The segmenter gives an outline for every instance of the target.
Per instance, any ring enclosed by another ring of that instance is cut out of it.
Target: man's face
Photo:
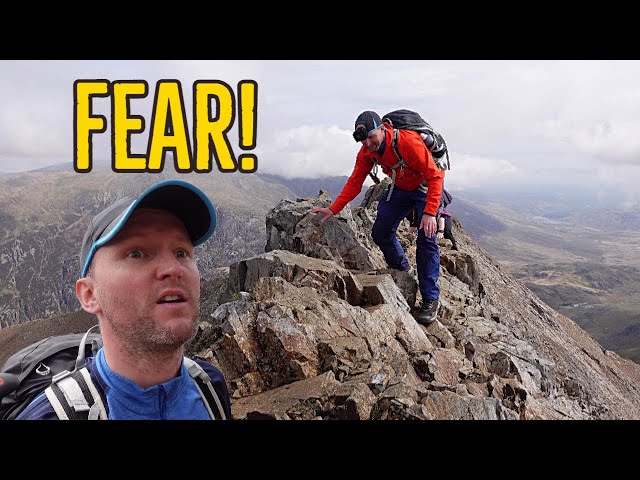
[[[379,128],[369,133],[367,138],[361,142],[371,152],[375,152],[379,149],[381,145],[384,140],[384,132],[382,128]],[[356,129],[361,126],[364,127],[364,125],[357,125]]]
[[[194,335],[197,329],[196,319],[199,312],[200,278],[194,257],[194,248],[183,224],[176,216],[166,210],[138,209],[131,216],[123,228],[114,239],[97,250],[93,259],[92,275],[95,296],[99,306],[97,315],[102,315],[119,338],[133,348],[168,350],[182,345]]]

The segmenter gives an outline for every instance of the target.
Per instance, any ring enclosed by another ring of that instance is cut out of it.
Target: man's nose
[[[159,256],[158,263],[157,272],[157,276],[161,279],[169,277],[174,277],[178,278],[183,276],[184,272],[183,265],[175,255],[173,252],[166,252]]]

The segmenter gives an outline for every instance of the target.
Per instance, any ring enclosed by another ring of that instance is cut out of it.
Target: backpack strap
[[[378,167],[378,163],[376,159],[372,158],[373,165],[371,170],[369,173],[369,175],[376,185],[380,184],[380,180],[377,176]]]
[[[399,161],[395,165],[391,167],[392,173],[392,179],[391,184],[387,198],[387,201],[389,201],[393,191],[395,185],[396,175],[396,169],[399,167],[404,167],[406,163],[400,154],[397,145],[397,141],[398,137],[399,129],[394,129],[394,133],[392,143],[391,145]]]
[[[108,419],[102,399],[95,386],[85,366],[72,372],[65,371],[53,377],[51,385],[44,391],[59,419],[66,420]]]
[[[218,395],[212,384],[211,379],[204,369],[195,361],[185,356],[184,361],[186,367],[190,375],[195,381],[204,403],[211,418],[214,420],[218,419],[223,420],[227,419]]]
[[[387,197],[387,201],[389,201],[393,191],[395,183],[396,175],[396,169],[399,167],[403,168],[407,164],[402,157],[397,146],[398,137],[399,129],[394,129],[394,133],[393,138],[391,145],[399,161],[395,165],[391,167],[392,171],[392,180],[390,189]],[[426,179],[423,180],[418,188],[426,193]]]

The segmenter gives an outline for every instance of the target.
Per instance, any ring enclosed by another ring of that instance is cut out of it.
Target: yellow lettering
[[[102,133],[106,131],[106,118],[101,115],[91,116],[91,97],[96,96],[105,97],[109,95],[109,82],[106,80],[76,80],[74,83],[74,170],[79,173],[89,172],[92,168],[92,140],[93,132]]]
[[[113,88],[112,107],[112,170],[116,172],[137,172],[146,170],[147,162],[145,155],[133,155],[130,151],[130,139],[131,133],[139,133],[144,131],[144,117],[137,115],[130,115],[129,97],[142,98],[147,95],[148,85],[146,81],[117,81],[112,84]]]
[[[215,159],[221,172],[232,172],[237,170],[236,160],[230,147],[227,135],[234,121],[235,109],[233,92],[229,85],[221,81],[196,81],[193,86],[195,106],[195,115],[194,124],[195,136],[194,147],[196,159],[196,172],[211,172],[211,154]],[[214,118],[211,114],[211,97],[215,97],[217,101],[217,110]]]
[[[193,155],[191,146],[184,100],[180,80],[158,80],[156,85],[149,136],[145,154],[135,154],[131,152],[131,136],[145,131],[145,117],[131,114],[131,98],[146,98],[149,84],[143,80],[120,80],[113,82],[106,80],[76,80],[74,84],[74,170],[80,173],[92,171],[92,139],[94,133],[104,133],[107,128],[107,119],[101,115],[92,115],[92,96],[111,97],[111,156],[112,170],[116,172],[159,172],[163,170],[167,152],[173,152],[175,169],[179,172],[211,172],[213,157],[220,172],[236,172],[251,173],[257,171],[257,155],[247,152],[235,157],[227,135],[234,123],[236,112],[236,98],[231,87],[221,80],[199,80],[193,83]],[[246,152],[256,147],[257,131],[257,83],[252,80],[241,80],[237,86],[239,147]]]
[[[242,150],[249,150],[255,148],[257,135],[256,131],[257,117],[257,82],[250,80],[243,80],[238,83],[239,122],[240,130],[240,141],[239,145]],[[257,171],[257,156],[254,154],[242,154],[238,156],[239,168],[241,172],[249,173]]]
[[[165,150],[169,150],[173,152],[177,172],[191,172],[191,153],[186,124],[186,115],[180,82],[176,80],[162,80],[157,83],[148,151],[149,165],[149,171],[158,172],[163,170]]]

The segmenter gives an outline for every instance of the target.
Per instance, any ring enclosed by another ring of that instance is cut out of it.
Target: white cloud
[[[327,176],[351,175],[355,162],[355,158],[360,146],[353,139],[351,131],[341,129],[334,125],[328,126],[318,125],[303,125],[298,127],[281,131],[269,145],[263,148],[259,156],[260,170],[290,178],[315,178]]]
[[[640,164],[640,118],[636,121],[623,121],[612,122],[605,120],[594,122],[582,127],[567,123],[563,124],[558,121],[548,121],[538,125],[538,130],[544,137],[559,144],[566,143],[565,148],[588,155],[584,159],[597,163],[614,165],[622,163]]]
[[[180,79],[186,105],[192,105],[191,88],[196,79],[222,80],[235,89],[238,81],[249,78],[258,82],[258,115],[257,144],[254,152],[259,158],[259,172],[308,177],[351,174],[358,146],[350,136],[355,117],[363,110],[373,109],[382,114],[397,108],[414,108],[444,136],[452,152],[452,170],[447,173],[447,183],[462,185],[489,183],[508,185],[520,183],[576,181],[592,186],[604,181],[601,168],[621,173],[624,165],[631,167],[640,163],[640,81],[640,61],[505,61],[374,61],[370,60],[312,61],[58,61],[0,61],[0,171],[24,170],[56,161],[72,161],[73,82],[77,79],[146,80],[151,88],[147,99],[132,101],[133,113],[145,115],[148,130],[150,123],[149,111],[156,82],[161,79]],[[638,169],[627,168],[623,180],[614,175],[606,184],[640,182]],[[109,141],[97,139],[95,158],[110,158]],[[133,152],[145,151],[148,131],[134,138]],[[96,112],[109,116],[109,102],[96,103]],[[228,134],[231,146],[238,148],[236,127]],[[188,124],[192,128],[192,110],[187,107]]]
[[[486,185],[493,185],[512,182],[516,179],[520,180],[523,173],[517,166],[507,160],[503,159],[477,156],[465,154],[457,154],[452,151],[450,155],[451,165],[452,170],[448,170],[445,177],[445,183],[448,189],[456,189],[463,190],[469,188],[477,188]]]

